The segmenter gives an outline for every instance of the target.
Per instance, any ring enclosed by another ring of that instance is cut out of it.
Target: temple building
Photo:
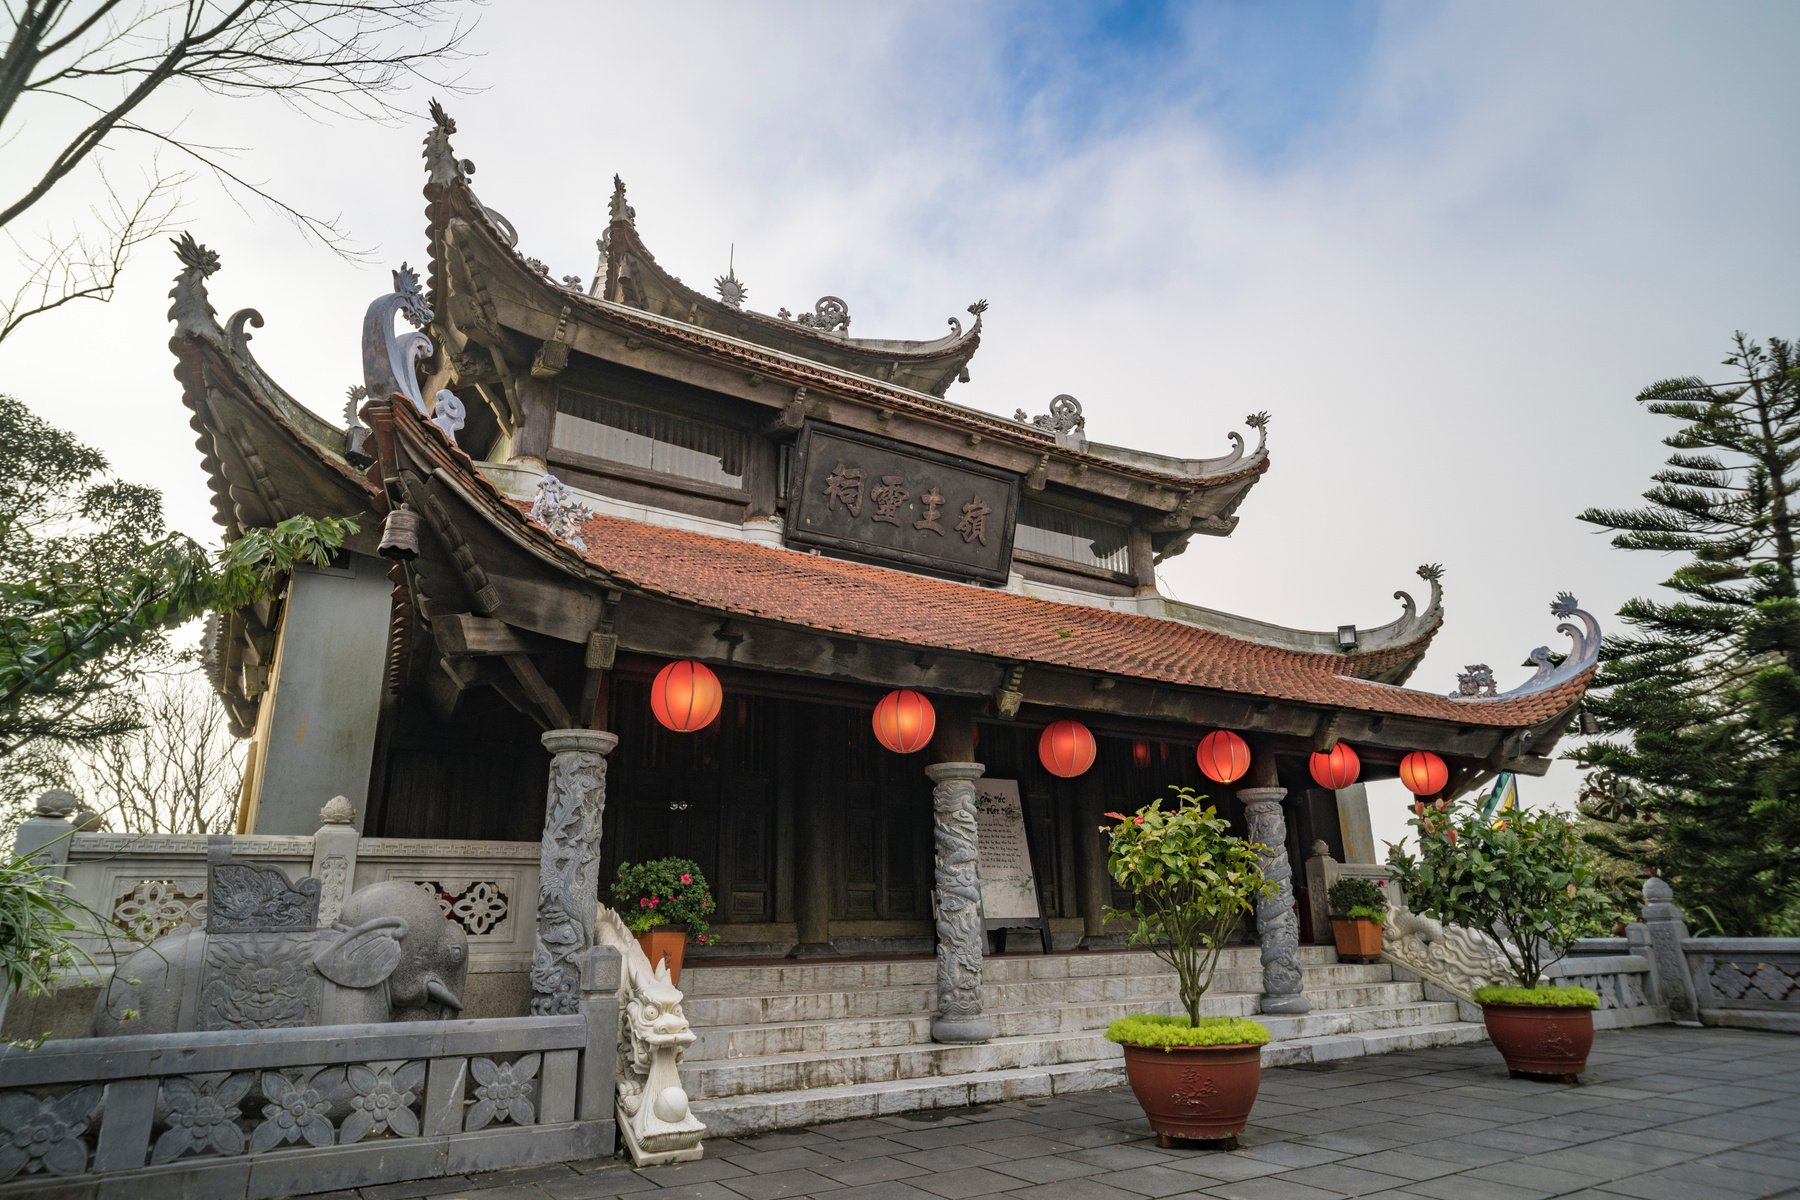
[[[219,323],[207,295],[219,258],[184,239],[171,346],[221,523],[231,535],[297,514],[355,516],[361,527],[336,566],[298,572],[280,597],[213,622],[207,659],[237,733],[255,739],[237,821],[243,834],[311,834],[324,799],[348,796],[365,837],[537,843],[546,833],[547,732],[596,731],[579,752],[604,780],[599,879],[621,863],[677,853],[701,864],[717,895],[716,941],[692,959],[940,953],[961,981],[935,1014],[938,1041],[984,1041],[979,979],[988,926],[1031,922],[1057,954],[1119,944],[1103,913],[1114,900],[1096,825],[1182,785],[1209,796],[1239,831],[1270,845],[1282,892],[1259,911],[1264,1012],[1307,1011],[1296,943],[1317,933],[1293,891],[1295,867],[1321,842],[1341,861],[1374,861],[1362,782],[1393,778],[1412,751],[1440,756],[1452,795],[1504,771],[1542,775],[1591,678],[1598,634],[1569,599],[1557,607],[1576,648],[1509,692],[1473,669],[1454,694],[1405,687],[1445,618],[1438,569],[1420,568],[1425,597],[1385,623],[1304,631],[1186,604],[1158,593],[1155,567],[1201,537],[1227,537],[1272,461],[1268,415],[1178,433],[1213,456],[1177,457],[1092,440],[1080,402],[1064,395],[999,416],[951,400],[988,330],[985,302],[954,306],[947,336],[915,341],[860,336],[846,301],[829,295],[797,313],[751,311],[734,271],[702,293],[669,274],[643,242],[623,184],[615,183],[592,277],[560,276],[522,253],[512,224],[478,198],[450,143],[454,124],[438,108],[425,143],[427,244],[422,277],[403,267],[364,318],[364,379],[335,425],[281,389],[249,353],[250,309]],[[997,780],[1016,801],[1028,893],[1020,914],[968,911],[977,797]],[[697,732],[673,732],[653,715],[652,680],[674,662],[703,664],[720,682],[719,714]],[[929,698],[936,730],[923,750],[896,754],[877,741],[870,715],[896,689]],[[1196,744],[1221,729],[1242,737],[1249,767],[1226,786],[1202,775]],[[1091,734],[1092,766],[1071,775],[1048,770],[1045,732]],[[1321,787],[1313,756],[1351,747],[1360,769]]]

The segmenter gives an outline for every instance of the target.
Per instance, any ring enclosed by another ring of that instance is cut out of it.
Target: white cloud
[[[1386,11],[1362,76],[1337,110],[1267,166],[1174,91],[1135,81],[1075,145],[1060,142],[1058,119],[1079,83],[1049,35],[1010,36],[1001,17],[962,6],[684,7],[634,12],[533,4],[489,8],[476,38],[482,95],[449,100],[481,197],[508,215],[555,274],[590,272],[613,171],[625,175],[647,239],[667,267],[697,285],[723,273],[731,244],[755,308],[800,307],[829,292],[848,299],[860,334],[931,337],[977,296],[992,300],[986,342],[956,400],[997,412],[1038,411],[1058,391],[1082,398],[1096,439],[1190,454],[1219,454],[1246,412],[1272,409],[1274,463],[1229,540],[1199,540],[1164,576],[1183,599],[1311,627],[1385,622],[1420,561],[1445,561],[1450,619],[1414,685],[1447,690],[1462,663],[1489,660],[1507,681],[1531,646],[1557,640],[1545,603],[1567,587],[1603,618],[1671,565],[1615,551],[1572,519],[1586,505],[1630,503],[1661,456],[1660,428],[1629,403],[1638,388],[1663,375],[1713,372],[1731,329],[1793,335],[1800,240],[1788,211],[1800,171],[1790,129],[1800,90],[1791,62],[1800,16],[1794,7],[1405,6]],[[207,504],[163,344],[167,257],[146,255],[111,309],[67,310],[0,350],[0,383],[108,451],[123,474],[164,485],[180,523],[203,532]],[[288,388],[329,416],[358,371],[357,329],[364,304],[386,286],[386,267],[348,265],[304,245],[274,218],[196,192],[189,227],[225,256],[212,290],[220,309],[255,303],[270,320],[255,349]],[[258,171],[381,246],[381,263],[424,259],[417,126],[321,129],[268,106],[236,102],[196,109],[196,132],[255,146]],[[1546,784],[1526,783],[1528,804],[1573,795],[1573,773],[1559,767]],[[1045,20],[1030,6],[1004,20]]]

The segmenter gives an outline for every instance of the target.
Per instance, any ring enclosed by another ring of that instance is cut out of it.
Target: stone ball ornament
[[[1336,790],[1348,787],[1356,782],[1360,774],[1360,757],[1348,743],[1340,742],[1328,752],[1312,754],[1309,763],[1310,772],[1315,782],[1322,788]]]
[[[717,717],[722,705],[722,687],[715,673],[703,664],[692,660],[681,660],[667,665],[658,672],[651,687],[652,711],[658,722],[674,732],[691,733],[705,728]]]
[[[1044,769],[1061,778],[1075,778],[1086,772],[1094,763],[1097,753],[1097,744],[1091,731],[1079,721],[1065,719],[1054,722],[1045,729],[1039,740],[1039,757]]]
[[[935,733],[935,711],[929,699],[917,691],[899,689],[887,693],[877,705],[872,716],[872,728],[877,739],[884,748],[896,754],[911,754],[925,747]]]

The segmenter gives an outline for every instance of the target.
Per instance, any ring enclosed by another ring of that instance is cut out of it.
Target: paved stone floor
[[[1267,1071],[1248,1132],[1236,1152],[1160,1151],[1130,1093],[1124,1089],[830,1125],[709,1144],[703,1162],[637,1170],[612,1160],[529,1168],[481,1176],[362,1189],[358,1200],[580,1200],[643,1193],[643,1200],[757,1200],[819,1196],[839,1200],[953,1200],[1002,1194],[1009,1200],[1135,1200],[1146,1197],[1222,1197],[1231,1200],[1323,1200],[1334,1197],[1530,1200],[1548,1197],[1732,1200],[1741,1197],[1800,1196],[1800,1037],[1732,1030],[1658,1027],[1600,1033],[1582,1087],[1511,1080],[1489,1045],[1450,1047]]]

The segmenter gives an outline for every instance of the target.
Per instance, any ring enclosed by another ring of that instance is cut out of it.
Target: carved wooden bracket
[[[571,306],[564,305],[559,313],[556,328],[551,338],[541,345],[530,368],[531,376],[540,379],[554,378],[567,368],[569,356],[569,343]]]
[[[995,705],[998,716],[1004,720],[1015,719],[1023,700],[1022,679],[1024,668],[1022,664],[1014,664],[1008,670],[1003,682],[995,694]]]

